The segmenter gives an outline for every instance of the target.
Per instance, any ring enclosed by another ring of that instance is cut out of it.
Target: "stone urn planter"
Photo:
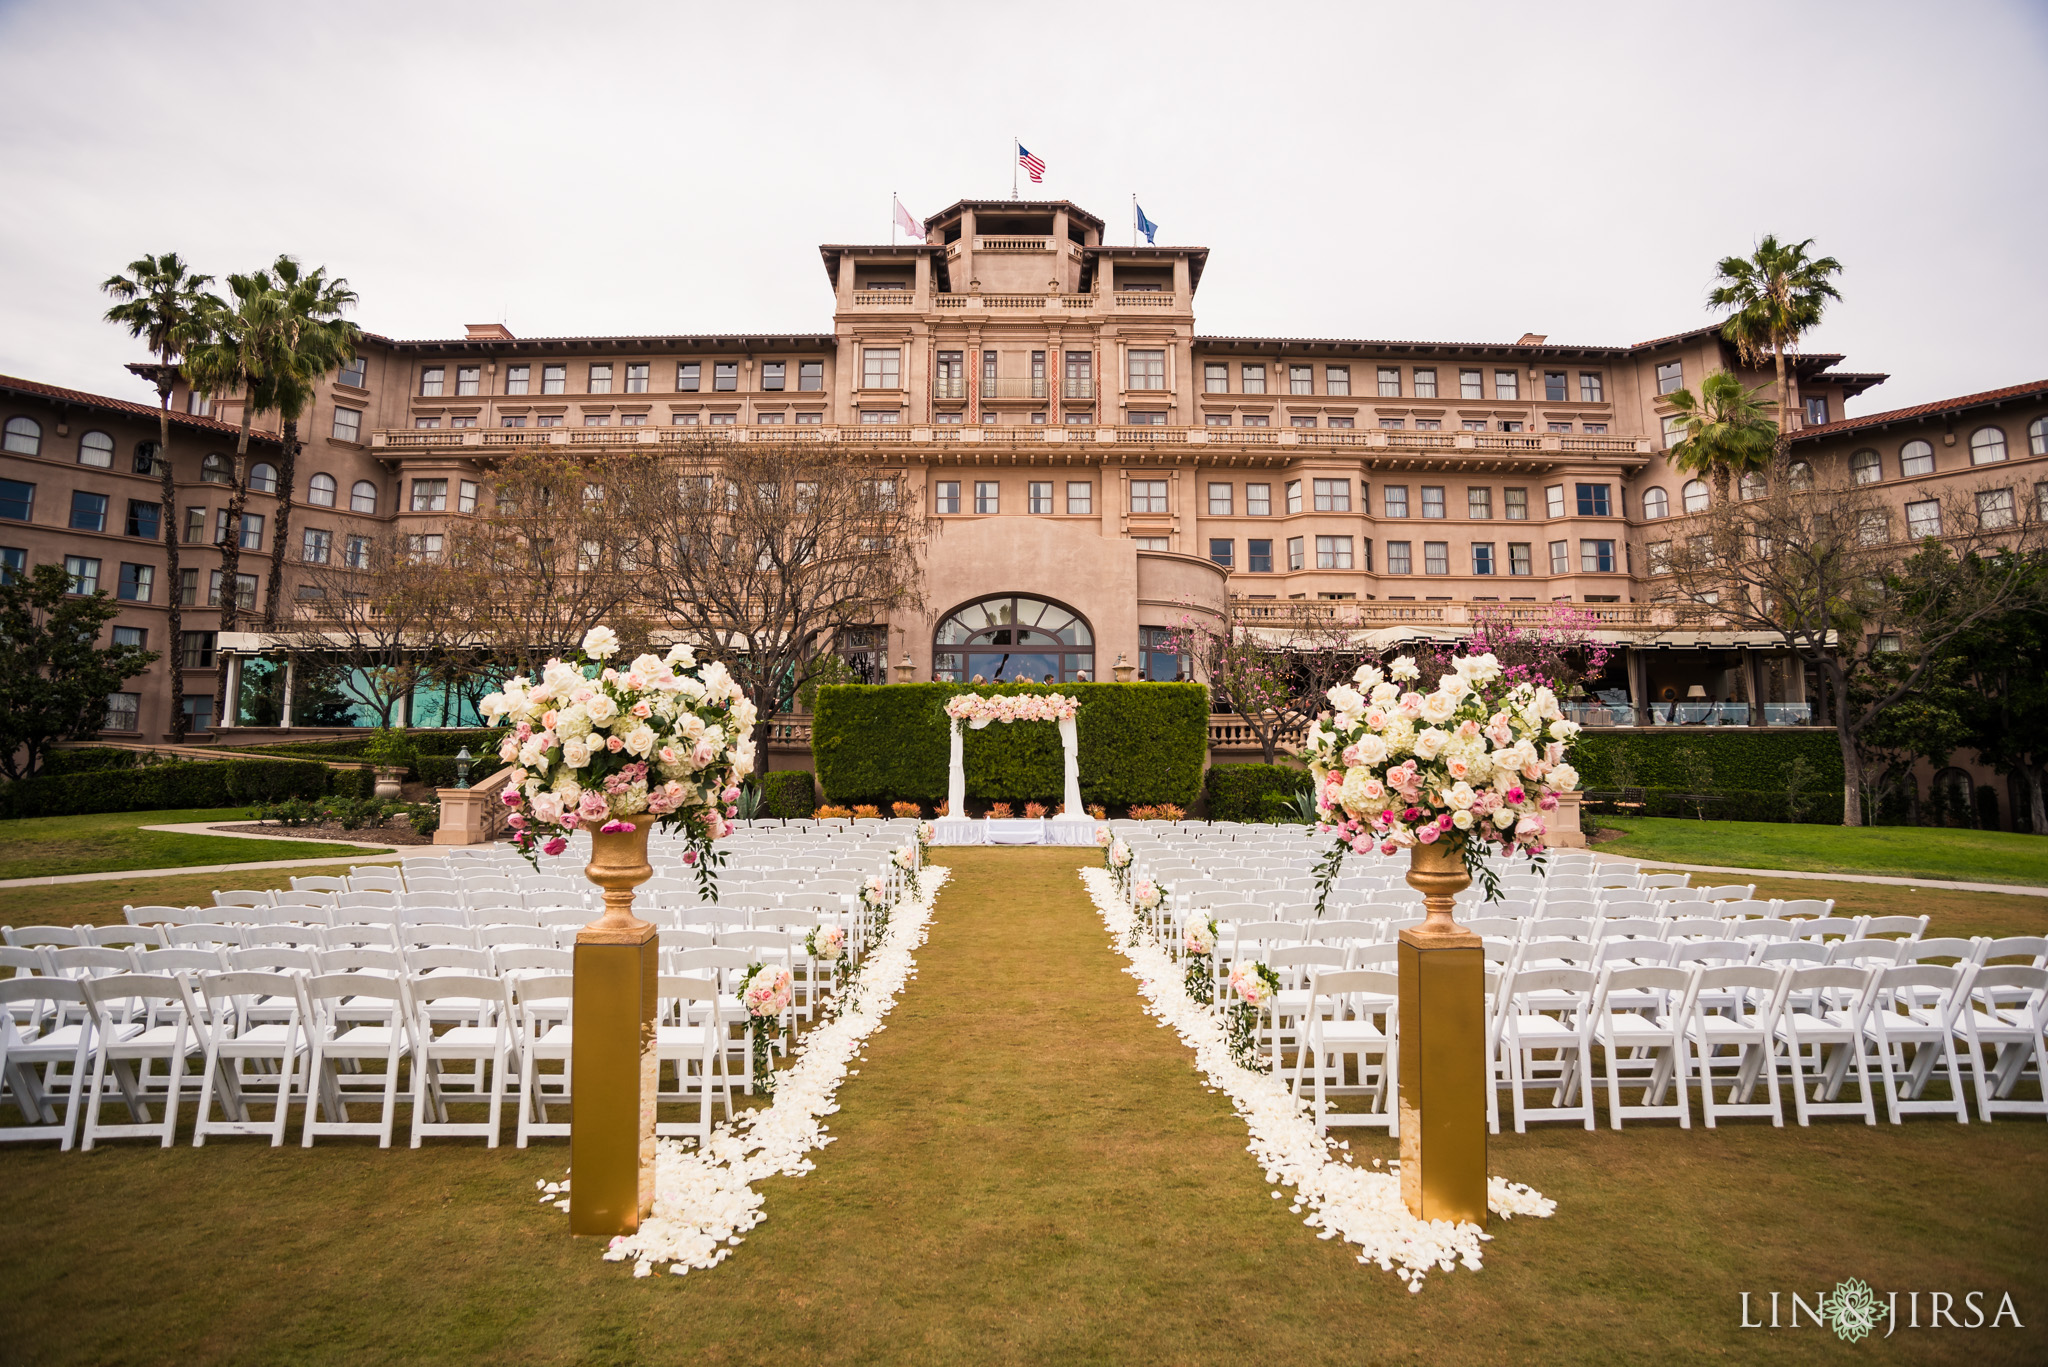
[[[375,767],[374,795],[380,799],[398,799],[401,795],[403,781],[408,771],[406,766],[380,766]]]

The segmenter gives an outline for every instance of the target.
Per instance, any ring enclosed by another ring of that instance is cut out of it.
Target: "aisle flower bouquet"
[[[1187,925],[1182,946],[1185,957],[1184,986],[1191,999],[1203,1006],[1212,1005],[1214,998],[1214,957],[1219,933],[1217,921],[1199,912]]]
[[[994,722],[1010,723],[1018,721],[1054,721],[1073,720],[1077,715],[1079,703],[1073,696],[1057,694],[984,695],[964,693],[949,697],[944,706],[948,718],[966,721],[972,729],[981,729]]]
[[[1314,778],[1316,805],[1336,843],[1318,870],[1318,913],[1347,852],[1392,854],[1417,844],[1451,841],[1491,901],[1499,897],[1497,880],[1484,856],[1490,851],[1541,858],[1545,813],[1557,807],[1557,793],[1575,789],[1579,774],[1564,758],[1580,727],[1563,718],[1553,691],[1532,681],[1509,685],[1493,655],[1459,656],[1429,695],[1401,686],[1420,678],[1413,658],[1397,657],[1385,673],[1375,666],[1362,666],[1348,683],[1327,690],[1332,713],[1310,727],[1304,751]]]
[[[716,900],[715,865],[724,862],[712,843],[728,833],[740,794],[739,775],[753,766],[756,708],[720,662],[699,665],[690,646],[676,645],[663,657],[643,653],[621,669],[605,663],[619,653],[619,639],[607,626],[591,628],[572,661],[549,660],[538,683],[518,675],[481,700],[479,710],[486,720],[509,727],[498,754],[514,768],[503,796],[518,848],[532,861],[536,849],[551,856],[563,853],[574,830],[586,828],[607,833],[631,827],[621,819],[652,813],[662,828],[683,828],[689,843],[683,861],[694,868],[702,897]]]
[[[918,860],[920,867],[929,862],[931,845],[936,835],[935,823],[929,821],[921,821],[916,829],[916,841],[918,849]]]
[[[865,878],[860,886],[859,896],[862,904],[869,912],[873,922],[873,934],[877,939],[887,927],[891,906],[887,879],[878,873]]]
[[[1281,987],[1277,972],[1269,966],[1254,962],[1240,962],[1231,969],[1226,985],[1232,998],[1228,1013],[1228,1044],[1232,1061],[1254,1072],[1268,1072],[1268,1066],[1257,1056],[1257,1029],[1260,1015]]]
[[[792,978],[788,969],[757,963],[750,964],[740,982],[739,996],[748,1013],[751,1038],[754,1080],[762,1095],[773,1097],[776,1081],[770,1054],[770,1045],[779,1028],[780,1016],[791,1004],[793,992]]]
[[[1105,866],[1119,894],[1127,894],[1133,855],[1129,846],[1120,838],[1113,836],[1108,827],[1102,826],[1097,828],[1095,843],[1104,850]]]
[[[902,875],[910,895],[914,898],[919,895],[919,874],[918,870],[920,849],[917,841],[913,840],[891,852],[891,863]]]
[[[846,938],[844,929],[837,926],[821,926],[812,928],[806,936],[805,949],[807,955],[822,962],[831,963],[841,960],[845,955]]]

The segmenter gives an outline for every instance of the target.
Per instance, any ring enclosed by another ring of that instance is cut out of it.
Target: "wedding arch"
[[[993,723],[1039,722],[1050,721],[1057,723],[1063,750],[1063,812],[1052,819],[1053,843],[1086,843],[1081,839],[1069,839],[1062,826],[1092,835],[1093,825],[1083,806],[1079,789],[1077,725],[1078,699],[1059,693],[985,696],[970,693],[952,696],[945,704],[950,736],[947,833],[956,837],[967,832],[963,722],[971,729],[982,729]]]

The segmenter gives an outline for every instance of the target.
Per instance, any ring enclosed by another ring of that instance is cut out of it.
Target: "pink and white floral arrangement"
[[[755,963],[749,966],[741,980],[738,995],[748,1014],[752,1041],[754,1083],[764,1095],[773,1096],[776,1081],[772,1063],[770,1047],[774,1036],[779,1033],[781,1017],[793,1000],[792,976],[788,968]]]
[[[807,955],[825,963],[837,962],[845,956],[846,946],[846,936],[843,928],[836,926],[813,927],[807,934],[805,947]]]
[[[1203,1006],[1212,1005],[1214,997],[1214,958],[1219,936],[1218,922],[1205,912],[1195,912],[1188,921],[1184,933],[1182,947],[1185,962],[1184,986],[1191,999]]]
[[[538,683],[520,675],[480,701],[479,710],[487,720],[510,728],[499,748],[500,758],[514,766],[503,800],[521,852],[560,855],[578,828],[607,833],[632,828],[622,819],[652,813],[663,828],[681,827],[689,838],[684,860],[695,868],[701,888],[715,900],[714,841],[727,834],[737,810],[740,775],[753,767],[756,708],[720,662],[699,664],[691,647],[678,644],[661,657],[643,653],[621,668],[608,663],[620,650],[614,631],[599,625],[587,633],[573,661],[549,660]]]
[[[983,695],[971,693],[953,695],[945,703],[946,716],[955,720],[963,720],[976,730],[995,722],[1010,723],[1020,721],[1059,721],[1075,719],[1080,701],[1070,695],[1052,694]]]
[[[906,887],[913,898],[919,895],[919,867],[920,843],[914,839],[891,852],[890,859],[892,866],[902,874]]]
[[[1119,837],[1115,837],[1107,826],[1098,826],[1095,836],[1095,844],[1104,851],[1104,861],[1105,867],[1118,891],[1125,894],[1128,890],[1133,854],[1128,844]]]
[[[1563,717],[1554,692],[1532,681],[1508,685],[1493,655],[1459,656],[1431,694],[1402,687],[1420,678],[1412,657],[1397,657],[1385,672],[1370,664],[1356,671],[1353,682],[1328,689],[1331,714],[1309,728],[1305,750],[1314,780],[1317,809],[1338,841],[1318,872],[1325,892],[1346,852],[1394,854],[1403,848],[1449,840],[1493,900],[1498,886],[1485,857],[1489,850],[1540,857],[1546,828],[1544,814],[1557,808],[1557,794],[1575,789],[1580,775],[1564,758],[1580,727]]]
[[[1250,961],[1241,961],[1230,970],[1226,984],[1230,999],[1227,1026],[1227,1040],[1232,1060],[1240,1066],[1256,1072],[1265,1072],[1269,1068],[1257,1055],[1257,1032],[1260,1016],[1281,988],[1277,971],[1266,964]]]

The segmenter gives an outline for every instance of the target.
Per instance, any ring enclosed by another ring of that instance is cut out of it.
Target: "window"
[[[1348,396],[1350,392],[1350,369],[1348,365],[1327,365],[1325,369],[1325,392],[1332,396]],[[1398,369],[1395,377],[1398,385]]]
[[[460,481],[459,488],[458,511],[465,513],[475,513],[480,487],[473,481]]]
[[[1411,542],[1406,541],[1389,541],[1387,545],[1387,572],[1391,574],[1412,574]]]
[[[1526,488],[1508,488],[1503,490],[1504,500],[1504,516],[1510,520],[1528,520],[1528,492]]]
[[[445,367],[422,367],[418,392],[421,397],[438,397],[444,394]]]
[[[20,577],[26,568],[26,552],[24,548],[10,547],[0,547],[0,584],[12,583]]]
[[[1669,496],[1662,487],[1652,487],[1644,492],[1641,500],[1644,520],[1656,520],[1669,516]]]
[[[629,363],[626,367],[626,380],[625,393],[648,393],[649,375],[649,363]],[[778,373],[778,383],[770,387],[781,388],[779,381],[781,363],[771,363],[764,367],[764,375],[770,367]]]
[[[310,506],[327,507],[335,507],[337,491],[337,482],[331,474],[317,473],[310,478],[308,485],[308,502]]]
[[[183,709],[187,722],[186,730],[188,735],[209,732],[212,724],[214,699],[210,695],[188,696],[182,698]],[[189,633],[185,639],[191,640]]]
[[[1670,557],[1672,543],[1668,541],[1660,541],[1647,544],[1646,549],[1649,565],[1649,572],[1653,577],[1671,574]]]
[[[161,505],[154,502],[128,500],[124,535],[150,541],[157,539],[160,531]]]
[[[205,516],[207,510],[203,507],[188,507],[185,511],[185,520],[182,540],[189,544],[195,544],[204,540],[205,532]]]
[[[1296,365],[1289,367],[1289,392],[1293,394],[1313,395],[1314,391],[1312,366]]]
[[[111,630],[111,644],[116,647],[147,649],[148,628],[116,625]]]
[[[1084,481],[1071,481],[1066,484],[1066,510],[1069,515],[1092,515],[1092,483]]]
[[[1509,573],[1513,576],[1530,576],[1532,572],[1532,548],[1530,543],[1509,543]]]
[[[1906,504],[1905,511],[1909,536],[1915,539],[1940,536],[1942,532],[1941,511],[1939,501],[1930,499]]]
[[[474,396],[479,394],[481,372],[480,367],[472,366],[457,367],[455,392],[457,396]]]
[[[1290,420],[1290,425],[1295,428],[1315,428],[1317,424],[1317,417],[1310,415],[1291,415]]]
[[[1303,570],[1305,563],[1304,538],[1300,537],[1288,538],[1286,545],[1288,570],[1293,571]]]
[[[264,519],[262,515],[244,513],[241,519],[239,542],[240,548],[246,550],[259,550],[261,546],[262,533]]]
[[[999,481],[975,481],[974,486],[974,509],[977,514],[995,514],[999,512]]]
[[[1382,430],[1398,431],[1406,429],[1406,420],[1397,418],[1380,418],[1377,423]]]
[[[88,431],[80,436],[77,457],[78,464],[95,468],[111,468],[113,463],[114,447],[113,439],[106,432]]]
[[[438,534],[408,534],[406,538],[406,555],[414,562],[434,562],[440,560],[443,547],[443,537]],[[578,571],[589,571],[598,568],[600,552],[597,542],[585,541],[579,546],[578,561]]]
[[[1415,422],[1415,430],[1419,431],[1436,432],[1442,429],[1441,421],[1434,419],[1422,419],[1418,418]]]
[[[563,394],[566,390],[566,378],[567,366],[563,364],[544,364],[542,376],[542,394]]]
[[[1480,399],[1484,397],[1482,372],[1477,369],[1461,369],[1460,374],[1460,397],[1466,399]]]
[[[2006,441],[2002,429],[1987,426],[1976,430],[1970,437],[1971,462],[1972,466],[2003,462],[2007,457]]]
[[[1850,464],[1853,482],[1858,485],[1879,482],[1882,478],[1882,459],[1878,452],[1873,449],[1865,448],[1852,454]]]
[[[1607,516],[1611,514],[1610,499],[1610,486],[1605,484],[1581,484],[1576,485],[1576,507],[1579,516]]]
[[[1031,481],[1027,486],[1028,510],[1033,515],[1048,515],[1054,513],[1054,502],[1053,483],[1049,481]]]
[[[609,363],[590,363],[588,367],[586,392],[593,394],[611,393],[614,367]]]
[[[213,395],[203,394],[194,388],[185,395],[185,411],[196,417],[202,418],[213,412]]]
[[[1976,494],[1976,504],[1980,522],[1984,527],[1993,529],[2009,527],[2015,523],[2015,506],[2012,489],[1983,490]]]
[[[440,417],[417,417],[415,421],[415,429],[438,429],[440,425]]]
[[[1229,483],[1210,483],[1207,487],[1207,504],[1209,516],[1230,516],[1234,511],[1234,486]]]
[[[1568,373],[1561,372],[1544,372],[1545,400],[1549,402],[1563,402],[1567,400],[1568,392]]]
[[[372,482],[365,480],[352,484],[350,510],[356,513],[373,514],[377,511],[378,495],[376,487]]]
[[[1683,510],[1689,514],[1703,512],[1710,506],[1710,496],[1708,486],[1704,481],[1695,479],[1685,482],[1681,491]]]
[[[1935,472],[1934,448],[1925,440],[1914,440],[1905,443],[1900,452],[1900,474],[1905,477],[1929,476]]]
[[[415,479],[412,483],[411,512],[439,512],[445,510],[448,480],[444,479]]]
[[[531,366],[522,364],[507,366],[504,394],[511,395],[523,395],[529,393]]]
[[[337,383],[357,388],[366,388],[366,360],[358,355],[344,362],[337,374]]]
[[[1472,543],[1472,574],[1490,576],[1495,574],[1495,549],[1492,543]]]
[[[1521,433],[1524,429],[1523,422],[1516,420],[1501,420],[1499,430],[1504,433]]]
[[[140,694],[132,692],[117,692],[108,694],[106,712],[102,726],[104,730],[127,732],[139,731],[139,714]]]
[[[1246,488],[1246,515],[1251,516],[1271,516],[1271,485],[1264,483],[1247,483]]]
[[[1135,514],[1144,513],[1167,513],[1167,485],[1166,481],[1135,480],[1130,483],[1130,511]]]
[[[1407,486],[1390,485],[1382,488],[1382,515],[1387,518],[1405,518],[1409,516],[1409,492]]]
[[[713,362],[713,392],[737,392],[738,362]]]
[[[1425,519],[1442,519],[1446,518],[1445,491],[1443,486],[1421,486],[1421,516]]]
[[[1495,395],[1497,399],[1513,400],[1518,398],[1518,371],[1498,368],[1495,372]]]
[[[1247,394],[1262,394],[1266,392],[1266,367],[1248,362],[1238,367],[1238,389]]]
[[[1327,423],[1329,428],[1348,430],[1355,428],[1355,421],[1353,417],[1347,416],[1330,416]]]
[[[1604,401],[1603,375],[1595,372],[1579,372],[1580,402],[1595,403]]]
[[[701,387],[701,364],[696,362],[677,363],[676,369],[675,390],[679,392],[697,392]]]
[[[1490,519],[1492,515],[1491,490],[1483,487],[1469,487],[1468,492],[1468,517],[1472,519]]]
[[[737,425],[737,412],[714,412],[708,415],[708,426]],[[895,422],[897,414],[893,410],[884,415],[876,414],[873,421],[882,422]],[[863,421],[868,420],[868,415],[864,414]]]
[[[1136,549],[1144,551],[1167,551],[1171,550],[1169,537],[1161,536],[1139,536],[1132,539]]]
[[[1449,569],[1448,542],[1424,542],[1424,573],[1431,575],[1448,575]]]
[[[250,492],[269,494],[276,494],[278,481],[276,468],[267,463],[258,463],[250,471],[248,486]]]
[[[596,414],[586,413],[583,417],[583,425],[587,428],[608,426],[610,422],[610,416],[606,414]]]
[[[667,417],[671,426],[680,427],[695,427],[697,423],[697,415],[693,413],[672,413]],[[543,427],[548,426],[547,421],[544,417],[539,424]]]
[[[1377,368],[1377,392],[1379,397],[1398,398],[1402,395],[1401,374],[1399,367],[1382,366]]]
[[[1127,416],[1127,424],[1134,426],[1165,426],[1166,415],[1164,411],[1134,411],[1129,412]]]
[[[18,416],[7,420],[4,430],[4,450],[10,453],[33,455],[39,454],[41,430],[39,424],[30,418]]]
[[[359,569],[368,568],[370,561],[370,537],[353,535],[347,538],[343,563],[349,568]]]
[[[1208,556],[1214,564],[1226,568],[1232,568],[1234,563],[1234,539],[1210,539],[1208,543]]]
[[[1803,398],[1804,420],[1806,426],[1819,426],[1829,423],[1829,399],[1825,396],[1808,396]]]
[[[1413,375],[1414,398],[1437,398],[1437,371],[1433,368],[1415,368]]]
[[[1795,460],[1787,468],[1787,476],[1789,485],[1795,489],[1811,488],[1813,481],[1813,472],[1810,464],[1803,460]]]
[[[73,491],[69,524],[70,529],[98,532],[104,531],[108,501],[107,496],[81,490]]]
[[[196,568],[182,568],[179,574],[179,581],[176,591],[176,601],[182,606],[192,606],[196,604],[199,572]],[[186,631],[183,638],[188,642],[192,639],[192,632]]]
[[[1461,422],[1462,430],[1469,432],[1484,432],[1488,430],[1488,422],[1484,419],[1466,419]]]
[[[228,465],[225,458],[218,454],[210,454],[202,459],[201,472],[202,482],[224,484],[229,483]]]
[[[1132,390],[1158,391],[1166,389],[1164,349],[1133,349],[1128,352],[1129,381],[1127,386]]]
[[[1316,543],[1317,569],[1353,569],[1352,538],[1347,536],[1317,536]]]
[[[1285,509],[1288,514],[1298,514],[1303,510],[1301,484],[1299,480],[1286,482],[1284,487]]]
[[[815,411],[795,413],[793,419],[794,425],[822,425],[823,413]]]
[[[901,353],[899,348],[867,348],[863,353],[863,389],[892,389],[900,388],[900,359]]]
[[[941,481],[936,484],[936,511],[941,514],[958,514],[960,510],[960,484],[956,481]]]
[[[1889,515],[1886,511],[1873,509],[1860,512],[1858,522],[1858,541],[1860,545],[1871,547],[1882,546],[1890,542]]]
[[[89,595],[98,591],[101,562],[98,558],[67,556],[64,562],[66,573],[71,578],[67,591],[74,594]]]
[[[1582,572],[1612,572],[1615,568],[1614,541],[1605,539],[1589,539],[1580,541]]]
[[[1314,510],[1318,512],[1351,512],[1350,483],[1349,479],[1315,479],[1312,487]]]
[[[798,364],[798,391],[803,392],[817,392],[823,390],[823,361],[805,361]]]
[[[1267,428],[1270,424],[1268,414],[1244,414],[1241,420],[1241,426],[1248,428]]]
[[[1273,573],[1273,542],[1269,539],[1248,539],[1247,544],[1247,573]]]
[[[163,472],[158,459],[158,444],[151,441],[145,441],[137,444],[132,459],[132,473],[145,476],[160,476]]]
[[[1656,391],[1659,396],[1667,395],[1684,387],[1682,361],[1672,361],[1656,365]]]
[[[305,564],[328,564],[330,557],[332,534],[325,530],[308,528],[303,530],[301,559]]]
[[[1569,572],[1569,542],[1561,540],[1550,542],[1548,547],[1550,558],[1551,574],[1564,574]]]
[[[1204,364],[1204,393],[1229,393],[1229,375],[1227,363],[1210,362]]]
[[[998,377],[999,355],[995,350],[984,350],[982,357],[982,379],[984,386],[984,393],[989,392],[988,386],[992,386]]]
[[[120,565],[117,594],[120,600],[146,603],[151,601],[153,588],[154,566],[124,562]]]

